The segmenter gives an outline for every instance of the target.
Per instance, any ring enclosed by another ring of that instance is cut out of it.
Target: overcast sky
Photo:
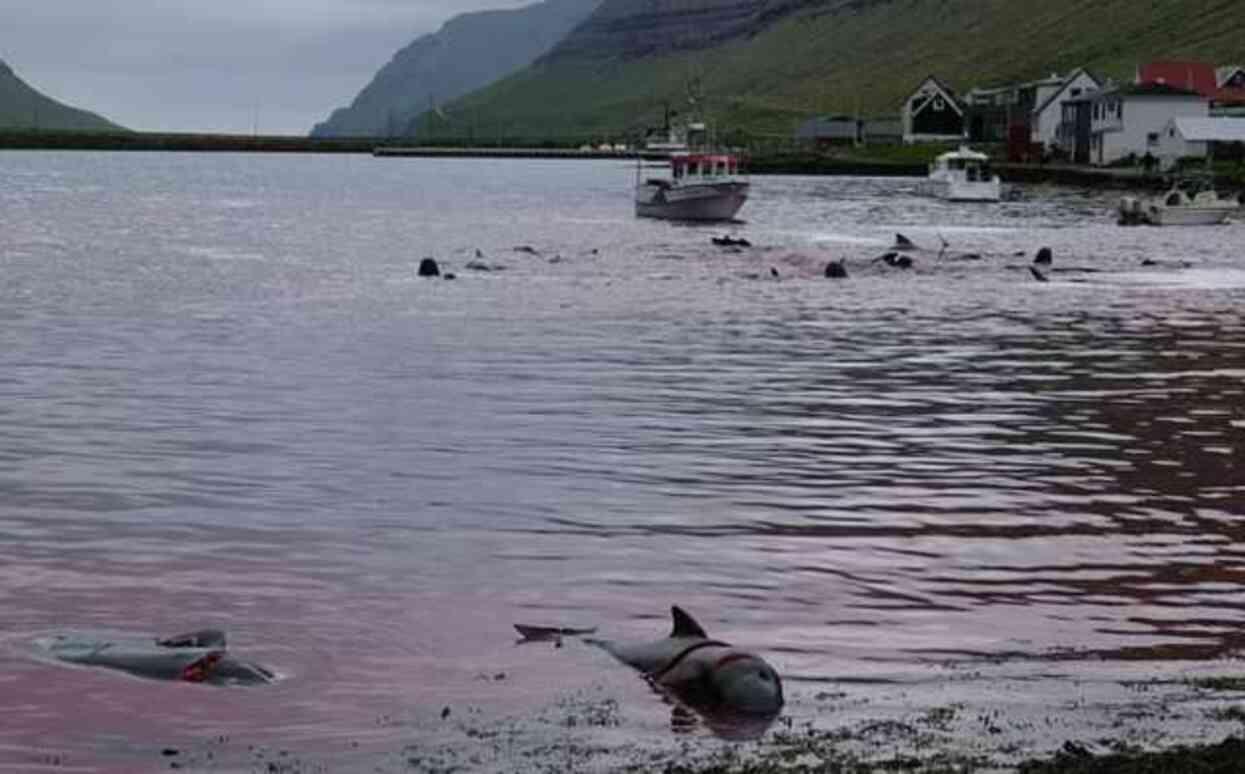
[[[347,105],[369,80],[403,46],[458,14],[473,10],[520,7],[534,0],[187,0],[0,0],[0,57],[29,85],[57,100],[92,111],[131,129],[150,131],[193,131],[248,133],[305,134],[335,108]]]

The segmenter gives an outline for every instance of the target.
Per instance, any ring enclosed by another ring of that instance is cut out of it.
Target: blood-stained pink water
[[[0,770],[127,771],[187,767],[229,770],[293,761],[312,770],[418,769],[434,754],[470,769],[527,764],[574,749],[567,739],[641,750],[669,742],[669,711],[632,675],[593,647],[515,647],[512,622],[599,627],[602,636],[653,638],[667,631],[669,604],[689,608],[714,635],[757,648],[785,675],[789,718],[826,725],[876,706],[997,700],[995,683],[964,683],[956,669],[1003,663],[1000,679],[1033,685],[1023,711],[1057,715],[1071,692],[1108,702],[1134,674],[1176,678],[1200,667],[1231,672],[1244,621],[1245,233],[1241,227],[1126,230],[1112,224],[1109,197],[1033,187],[1018,202],[970,207],[917,198],[910,180],[757,178],[743,224],[713,228],[635,220],[629,198],[630,168],[612,163],[98,154],[9,154],[0,191]],[[37,641],[65,629],[152,636],[205,626],[228,629],[232,652],[277,670],[277,685],[247,689],[159,683],[49,661]],[[909,273],[873,262],[899,231],[926,247]],[[1054,248],[1059,271],[1038,284],[1025,267],[1040,245]],[[417,280],[414,268],[434,255],[457,280]],[[756,248],[723,252],[709,240],[729,230]],[[847,258],[849,281],[823,279],[826,260]]]

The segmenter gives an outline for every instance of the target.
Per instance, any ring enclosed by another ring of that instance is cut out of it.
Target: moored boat
[[[928,176],[919,186],[922,193],[951,201],[963,201],[998,202],[1001,198],[1001,179],[990,171],[989,158],[986,154],[974,151],[963,145],[959,149],[939,155],[931,164]]]
[[[1209,182],[1196,179],[1176,181],[1167,192],[1161,196],[1145,199],[1134,197],[1124,197],[1119,204],[1119,220],[1122,225],[1216,225],[1224,223],[1233,215],[1237,213],[1240,203],[1230,198],[1221,198]]]

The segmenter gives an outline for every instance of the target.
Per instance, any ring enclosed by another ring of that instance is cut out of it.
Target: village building
[[[1161,60],[1148,63],[1139,68],[1136,81],[1140,84],[1160,84],[1177,87],[1196,92],[1209,100],[1212,114],[1221,109],[1245,106],[1245,70],[1238,66],[1217,68],[1206,62]]]
[[[969,138],[975,142],[1016,142],[1027,143],[1032,112],[1039,105],[1056,93],[1065,82],[1065,78],[1057,74],[1052,74],[1047,78],[990,88],[974,88],[966,94],[964,99],[969,111]]]
[[[1161,132],[1155,154],[1162,170],[1170,170],[1182,160],[1214,158],[1219,159],[1240,159],[1245,157],[1245,118],[1223,117],[1210,117],[1202,118],[1181,117],[1170,119]]]
[[[830,116],[809,119],[798,127],[795,134],[796,140],[822,147],[841,145],[856,145],[862,141],[862,122],[851,116]]]
[[[901,118],[903,129],[903,141],[907,144],[926,142],[958,142],[967,137],[967,126],[964,107],[956,96],[955,92],[937,78],[931,75],[923,81],[905,102],[901,111]]]
[[[1057,141],[1060,152],[1075,164],[1086,165],[1090,163],[1090,150],[1092,131],[1093,99],[1091,94],[1064,100],[1061,105],[1062,118],[1057,131]]]
[[[890,118],[880,118],[858,119],[848,116],[830,116],[810,119],[806,121],[797,128],[795,135],[796,141],[822,148],[837,146],[865,144],[897,144],[903,141],[903,127],[900,119]]]
[[[868,118],[862,121],[862,139],[865,144],[898,144],[904,141],[904,127],[901,119],[892,117]]]
[[[1086,102],[1089,115],[1088,162],[1097,166],[1111,165],[1131,157],[1136,159],[1156,154],[1162,132],[1171,119],[1182,117],[1209,117],[1209,99],[1195,91],[1160,83],[1141,83],[1104,89],[1088,96]]]
[[[1217,68],[1216,73],[1217,84],[1220,89],[1238,89],[1245,90],[1245,67],[1238,65],[1231,65]]]
[[[1062,150],[1060,139],[1060,126],[1063,119],[1063,107],[1066,102],[1096,92],[1102,88],[1103,84],[1097,77],[1084,68],[1079,68],[1066,76],[1058,88],[1038,103],[1030,113],[1029,130],[1029,142],[1047,151],[1058,149]]]

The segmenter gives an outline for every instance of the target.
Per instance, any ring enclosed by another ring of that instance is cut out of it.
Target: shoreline
[[[322,138],[297,136],[127,132],[121,133],[49,132],[24,130],[0,130],[0,151],[71,151],[324,154],[364,154],[385,159],[414,158],[636,160],[635,151],[583,149],[560,147],[494,147],[396,146],[371,138]],[[785,152],[752,154],[747,161],[751,174],[772,175],[897,177],[920,178],[926,174],[926,165],[908,162],[834,157],[809,153]],[[994,165],[1006,183],[1059,185],[1108,190],[1140,189],[1153,190],[1164,187],[1166,178],[1159,174],[1146,174],[1136,169],[1109,169],[1061,164],[1041,165],[998,163]],[[1223,177],[1217,181],[1230,190],[1240,183]]]

